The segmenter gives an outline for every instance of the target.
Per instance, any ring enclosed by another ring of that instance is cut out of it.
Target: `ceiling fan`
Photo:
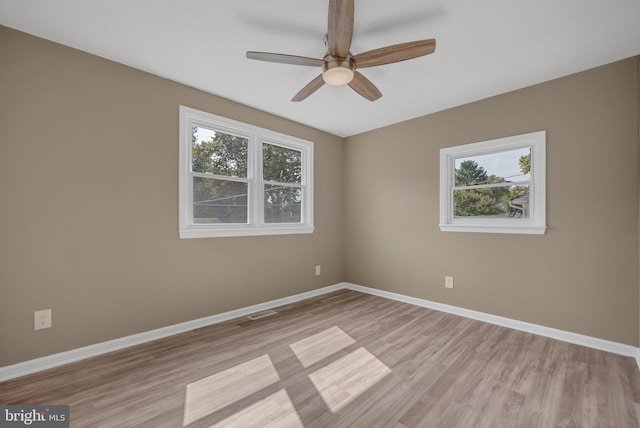
[[[325,41],[327,52],[322,59],[274,53],[247,51],[245,56],[249,59],[297,65],[322,67],[323,72],[304,87],[290,101],[298,102],[305,99],[316,91],[326,83],[335,86],[348,85],[359,94],[370,101],[374,101],[380,98],[382,94],[375,85],[356,69],[371,67],[407,60],[434,53],[436,44],[435,39],[429,39],[403,43],[389,46],[354,55],[350,51],[353,30],[354,16],[354,0],[329,0],[328,29]]]

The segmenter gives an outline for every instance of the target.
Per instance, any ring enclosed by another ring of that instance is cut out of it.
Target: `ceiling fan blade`
[[[322,59],[318,59],[306,57],[292,55],[272,53],[261,52],[247,51],[245,56],[249,59],[288,64],[310,66],[321,66],[325,63]]]
[[[348,57],[352,39],[354,20],[354,0],[330,0],[329,5],[328,25],[327,42],[329,53],[334,56],[344,58]]]
[[[315,78],[310,82],[295,95],[290,101],[297,102],[302,101],[312,94],[325,84],[322,74],[321,74]]]
[[[348,84],[352,89],[362,96],[370,101],[374,101],[382,97],[382,94],[374,84],[363,75],[357,71],[355,71],[353,80]]]
[[[363,68],[376,66],[398,62],[415,58],[433,53],[435,51],[436,43],[435,39],[423,40],[403,43],[385,47],[365,52],[354,56],[353,60],[357,68]]]

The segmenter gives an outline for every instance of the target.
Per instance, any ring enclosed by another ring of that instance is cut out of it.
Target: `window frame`
[[[470,232],[493,233],[530,234],[544,234],[546,230],[546,130],[445,148],[440,149],[440,230],[446,232]],[[455,159],[493,154],[523,148],[531,148],[531,162],[529,186],[530,210],[530,218],[455,218],[454,213],[455,163]]]
[[[179,109],[179,235],[181,239],[194,238],[298,234],[314,233],[313,218],[313,142],[290,136],[181,105]],[[263,143],[274,145],[301,152],[301,187],[302,191],[300,223],[264,223],[264,186],[270,182],[263,180]],[[247,138],[248,148],[247,177],[243,178],[192,172],[192,126],[198,126]],[[204,175],[208,178],[247,182],[247,194],[248,214],[247,223],[210,223],[198,224],[193,222],[193,176],[199,177]]]

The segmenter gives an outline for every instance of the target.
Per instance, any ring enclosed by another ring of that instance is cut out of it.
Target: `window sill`
[[[517,234],[534,234],[541,235],[545,234],[546,226],[530,225],[507,226],[499,225],[471,225],[449,224],[440,224],[439,226],[441,231],[446,232],[467,232],[490,233]]]
[[[199,228],[195,227],[179,229],[179,234],[181,239],[201,238],[227,237],[250,236],[278,235],[293,234],[309,234],[314,232],[314,226],[277,226],[273,227],[235,227],[207,228]]]

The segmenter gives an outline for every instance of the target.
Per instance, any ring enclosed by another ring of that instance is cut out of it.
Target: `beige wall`
[[[638,57],[348,138],[346,148],[346,280],[354,283],[633,345],[638,345]],[[439,218],[439,148],[547,129],[547,234],[540,236],[441,232],[437,226]],[[455,289],[444,289],[444,275],[455,276]]]
[[[343,279],[343,139],[94,56],[0,27],[0,366],[214,314],[336,283]],[[315,233],[311,235],[179,240],[178,233],[178,106],[182,104],[315,142]],[[54,328],[33,332],[33,311],[52,307]],[[314,265],[322,264],[322,276],[315,277]]]

